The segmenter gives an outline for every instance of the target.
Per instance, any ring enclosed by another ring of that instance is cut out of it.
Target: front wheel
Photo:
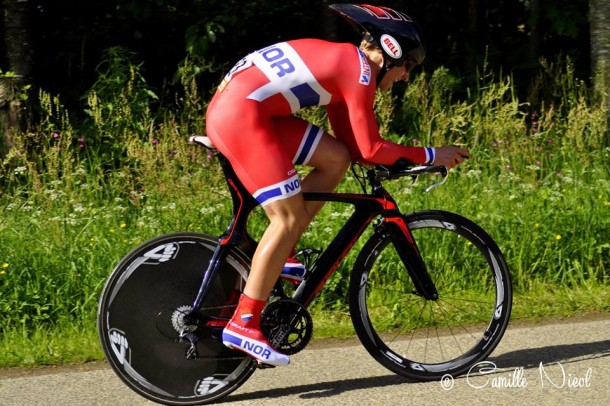
[[[366,243],[356,261],[350,280],[350,311],[355,330],[364,346],[375,359],[391,371],[414,380],[437,380],[447,374],[455,376],[465,373],[478,362],[484,360],[498,345],[508,325],[512,303],[512,291],[509,271],[501,251],[489,235],[473,222],[456,214],[440,211],[424,211],[405,215],[405,221],[418,247],[429,274],[439,294],[437,300],[428,300],[418,294],[388,234],[381,229]]]
[[[158,237],[144,243],[132,251],[117,265],[104,288],[98,309],[98,329],[103,350],[110,364],[119,377],[132,389],[149,400],[168,405],[197,405],[217,400],[239,387],[253,373],[255,366],[253,359],[223,346],[221,332],[234,310],[249,270],[249,260],[237,250],[230,250],[221,265],[210,294],[204,298],[201,308],[194,314],[192,306],[205,272],[218,244],[215,238],[197,233],[175,233]],[[189,322],[193,314],[197,322]]]

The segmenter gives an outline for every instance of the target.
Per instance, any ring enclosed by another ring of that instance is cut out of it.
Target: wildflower
[[[534,133],[534,134],[538,132],[538,117],[536,113],[532,113],[531,116],[531,132]]]
[[[557,234],[555,237],[556,240],[558,241],[562,238],[560,234]]]
[[[82,149],[86,147],[86,144],[85,139],[86,138],[82,137],[78,139],[79,148],[81,148]]]
[[[414,145],[419,145],[420,141],[418,138],[414,138],[413,137],[412,142]]]
[[[155,146],[159,144],[159,140],[158,139],[154,139],[150,142]]]
[[[54,140],[58,140],[60,137],[59,133],[55,132],[56,133],[53,133],[52,137]]]
[[[604,204],[604,206],[608,207],[609,205],[610,207],[610,201],[605,201]]]
[[[5,269],[9,267],[9,264],[7,263],[3,263],[2,266],[3,269]]]
[[[126,223],[121,223],[120,226],[120,228],[126,228]]]

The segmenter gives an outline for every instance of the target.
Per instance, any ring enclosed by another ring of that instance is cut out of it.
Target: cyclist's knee
[[[329,135],[326,135],[323,139],[316,151],[310,164],[310,165],[323,172],[344,174],[346,172],[351,162],[351,156],[348,149],[345,144]]]
[[[349,168],[351,161],[351,157],[347,148],[343,146],[342,148],[337,148],[336,152],[328,157],[328,161],[322,170],[335,174],[339,177],[342,178]]]
[[[346,172],[351,162],[351,155],[347,147],[342,143],[338,142],[339,145],[334,149],[332,156],[332,163],[339,171]]]

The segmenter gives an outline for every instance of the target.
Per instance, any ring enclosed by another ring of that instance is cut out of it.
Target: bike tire
[[[384,231],[378,231],[366,242],[356,261],[350,277],[349,298],[350,312],[355,330],[364,347],[382,365],[395,373],[416,381],[440,380],[448,375],[454,377],[465,373],[489,356],[499,343],[508,325],[512,304],[512,288],[508,267],[500,249],[490,236],[472,221],[453,213],[432,210],[412,213],[404,217],[440,296],[437,300],[429,300],[417,295],[413,284],[391,241],[390,235]]]
[[[230,350],[222,344],[221,329],[233,312],[249,270],[249,260],[240,251],[231,250],[222,264],[210,295],[204,298],[199,314],[214,317],[214,322],[198,326],[186,326],[183,316],[191,310],[206,269],[218,244],[217,239],[203,234],[183,232],[164,235],[152,239],[135,248],[120,261],[110,276],[103,290],[98,309],[98,331],[103,350],[114,371],[128,387],[149,400],[168,405],[198,405],[218,400],[236,389],[248,379],[255,369],[255,361],[240,352]],[[187,359],[186,354],[190,341],[180,337],[180,331],[194,333],[199,339],[197,346],[199,353],[197,359]]]

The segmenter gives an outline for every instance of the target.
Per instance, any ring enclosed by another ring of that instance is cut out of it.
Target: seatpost
[[[196,313],[212,286],[210,282],[214,280],[222,262],[229,250],[233,246],[238,246],[242,251],[251,256],[253,255],[257,244],[247,232],[247,224],[249,215],[258,203],[251,195],[243,185],[237,176],[228,159],[219,152],[217,156],[225,177],[231,195],[232,201],[233,219],[223,235],[219,236],[219,244],[214,253],[210,261],[206,271],[198,293],[193,305],[193,310],[188,316],[196,317]]]

